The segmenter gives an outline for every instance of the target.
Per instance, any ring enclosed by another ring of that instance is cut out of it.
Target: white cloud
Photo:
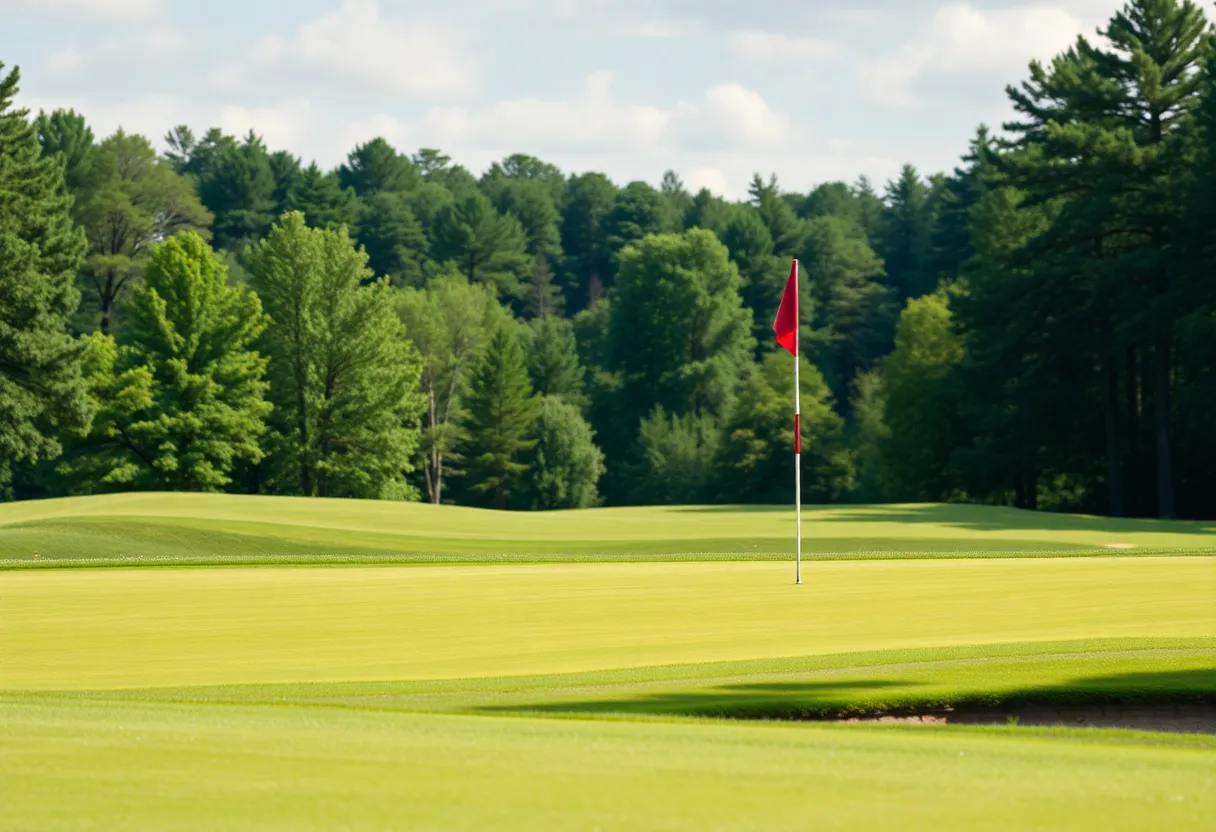
[[[735,56],[758,63],[793,64],[823,62],[839,55],[839,47],[828,41],[819,38],[749,30],[732,32],[729,38],[729,48]]]
[[[478,112],[460,107],[434,108],[428,115],[425,128],[434,142],[441,145],[495,147],[505,152],[524,149],[534,153],[562,151],[585,152],[643,152],[657,148],[698,150],[709,148],[747,149],[780,147],[787,143],[793,134],[789,114],[773,110],[759,94],[736,83],[713,86],[697,103],[681,103],[669,108],[619,102],[612,93],[613,74],[597,71],[586,78],[579,94],[568,100],[519,99],[500,102]]]
[[[1028,62],[1034,58],[1047,58],[1067,47],[1085,27],[1075,16],[1057,7],[1039,7],[986,11],[977,9],[966,3],[941,6],[929,25],[913,40],[891,57],[862,68],[860,80],[863,89],[872,100],[895,106],[908,106],[934,99],[966,97],[970,90],[990,92],[992,85],[1014,80],[1024,74]]]
[[[720,169],[711,167],[701,167],[689,170],[685,176],[685,185],[689,192],[694,194],[703,189],[707,189],[712,193],[719,196],[724,196],[729,192],[725,174]]]
[[[308,70],[329,81],[339,78],[358,87],[427,100],[464,96],[478,89],[478,75],[474,64],[465,54],[463,37],[450,27],[430,22],[389,18],[382,15],[377,0],[344,0],[340,8],[302,25],[292,38],[270,34],[254,46],[253,69],[245,74],[230,70],[218,80],[239,84],[246,75],[255,75],[276,67],[293,74]]]
[[[96,19],[125,22],[150,20],[158,16],[164,11],[164,0],[0,0],[0,12],[13,8],[51,14],[78,15]]]
[[[534,148],[533,152],[558,149],[613,149],[653,145],[661,139],[671,119],[671,113],[651,106],[623,104],[616,101],[611,93],[612,73],[596,72],[588,76],[579,95],[569,100],[547,100],[524,98],[500,102],[480,112],[470,112],[461,107],[435,109],[427,117],[428,130],[441,140],[452,143],[494,143],[513,148]]]
[[[69,75],[101,63],[111,64],[116,63],[129,64],[147,60],[166,60],[188,55],[192,50],[192,43],[182,32],[170,26],[160,26],[155,28],[138,30],[129,35],[104,39],[95,46],[85,50],[63,49],[51,53],[48,59],[48,68],[52,75]]]
[[[315,151],[311,140],[314,134],[314,129],[322,120],[322,116],[306,97],[289,100],[277,106],[254,108],[232,106],[223,110],[218,116],[218,126],[227,133],[240,136],[252,131],[261,136],[271,149],[290,148],[297,153]]]

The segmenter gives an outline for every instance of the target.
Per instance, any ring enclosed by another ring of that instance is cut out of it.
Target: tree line
[[[807,501],[972,501],[1124,515],[1216,517],[1216,438],[1204,427],[1216,399],[1216,213],[1216,49],[1203,11],[1185,0],[1132,0],[1093,41],[1084,39],[1007,90],[1018,117],[996,135],[981,127],[955,171],[926,177],[909,165],[879,192],[864,177],[795,193],[758,174],[742,202],[687,191],[676,175],[619,186],[601,173],[568,174],[531,155],[512,154],[477,177],[434,148],[406,154],[379,138],[359,145],[332,171],[267,146],[259,137],[172,128],[160,154],[147,138],[122,132],[98,140],[83,115],[67,110],[33,115],[14,107],[18,72],[0,73],[0,485],[9,499],[144,488],[434,501],[517,509],[575,508],[604,503],[785,503],[791,492],[793,369],[770,333],[791,258],[803,263],[801,313],[804,486]]]

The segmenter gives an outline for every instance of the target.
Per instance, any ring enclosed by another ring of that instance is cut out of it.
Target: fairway
[[[872,825],[930,829],[1204,828],[1216,808],[1216,738],[1200,735],[1008,727],[826,725],[776,721],[968,708],[1209,706],[1216,703],[1216,564],[1210,531],[1200,524],[1121,523],[965,506],[842,508],[808,511],[806,531],[825,533],[796,587],[781,537],[790,527],[788,512],[760,509],[618,509],[522,516],[444,507],[154,494],[0,505],[0,816],[16,829],[69,829],[87,818],[106,828],[767,829]]]
[[[206,494],[128,494],[0,504],[0,567],[57,565],[367,563],[638,561],[643,560],[787,560],[791,554],[794,518],[787,507],[650,507],[521,514],[419,504]],[[1216,528],[1211,523],[1122,520],[1029,512],[1006,508],[964,505],[807,507],[803,514],[804,549],[810,556],[845,557],[926,555],[959,557],[1147,552],[1216,554]]]

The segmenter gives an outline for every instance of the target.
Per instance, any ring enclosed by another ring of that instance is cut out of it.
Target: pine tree
[[[918,297],[935,289],[929,270],[929,259],[933,230],[932,215],[929,200],[929,188],[913,166],[905,165],[901,170],[899,178],[888,184],[886,196],[887,205],[881,219],[877,252],[885,264],[888,285],[894,289],[900,306],[908,299]]]
[[[351,188],[359,197],[367,197],[381,193],[398,193],[412,190],[420,183],[422,175],[417,166],[406,156],[397,152],[384,138],[379,137],[356,147],[348,156],[347,161],[337,171],[342,188]]]
[[[564,298],[555,280],[555,276],[547,258],[543,255],[537,255],[534,259],[533,265],[524,300],[524,312],[532,318],[542,318],[552,315],[560,315],[564,307]]]
[[[573,325],[568,320],[555,316],[533,319],[528,330],[526,358],[530,378],[534,388],[541,395],[560,398],[580,408],[584,403],[584,369],[580,365]]]
[[[82,190],[88,181],[96,148],[95,137],[84,117],[73,110],[56,110],[51,113],[40,113],[36,122],[38,138],[44,154],[62,156],[65,167],[64,180],[69,193],[76,194]]]
[[[501,298],[517,298],[522,295],[523,281],[531,265],[522,228],[515,218],[498,214],[487,198],[474,190],[442,210],[438,218],[434,251],[437,260],[451,262],[472,282],[481,282],[495,287]]]
[[[464,480],[467,490],[493,508],[503,510],[520,494],[529,466],[524,457],[536,444],[532,431],[539,404],[529,381],[524,357],[516,336],[508,327],[502,327],[492,338],[472,374],[465,406],[464,428],[467,438],[462,448],[465,461]]]
[[[420,390],[426,401],[420,450],[428,497],[434,505],[442,502],[446,477],[459,472],[463,397],[467,391],[469,374],[484,349],[490,333],[509,322],[508,313],[499,306],[491,289],[483,285],[471,285],[461,274],[439,275],[424,288],[407,288],[397,295],[397,310],[408,337],[421,353],[423,364],[420,379]]]
[[[44,157],[34,128],[27,120],[27,111],[13,108],[20,77],[16,68],[5,76],[0,63],[0,497],[9,491],[15,465],[56,457],[62,451],[57,437],[61,431],[85,427],[89,420],[89,403],[80,368],[80,348],[68,333],[68,323],[79,301],[73,278],[86,250],[83,235],[74,227],[70,213],[72,201],[63,184],[64,163],[58,156]]]
[[[342,188],[336,175],[324,173],[315,162],[302,171],[297,182],[287,197],[286,204],[287,211],[297,211],[303,214],[308,227],[332,230],[351,225],[355,215],[353,192]]]
[[[259,444],[271,407],[264,397],[268,387],[263,378],[268,363],[252,347],[268,323],[257,297],[247,290],[228,286],[225,267],[199,235],[185,232],[156,247],[151,257],[142,284],[133,294],[123,344],[118,348],[104,335],[96,336],[92,344],[90,382],[99,407],[91,432],[75,446],[61,473],[80,482],[75,490],[146,489],[215,492],[230,483],[232,470],[239,461],[258,462],[263,454]]]
[[[368,255],[368,264],[375,275],[388,277],[393,284],[399,286],[413,286],[420,285],[431,262],[427,254],[428,243],[422,227],[409,206],[408,195],[399,192],[379,191],[359,200],[354,236],[359,245],[363,246]]]

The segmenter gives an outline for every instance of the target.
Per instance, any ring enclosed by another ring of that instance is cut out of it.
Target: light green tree
[[[371,278],[365,253],[356,249],[345,230],[308,229],[302,215],[289,212],[249,254],[249,277],[273,322],[262,343],[270,361],[273,404],[275,483],[279,488],[309,496],[399,498],[414,496],[404,477],[412,468],[420,436],[418,421],[426,405],[417,388],[423,363],[396,314],[392,290],[385,281],[362,285]]]
[[[597,482],[604,473],[604,456],[595,444],[592,428],[583,418],[577,408],[560,398],[544,396],[532,430],[533,448],[525,486],[531,508],[539,510],[574,509],[594,506],[598,500]]]
[[[188,231],[154,248],[141,285],[133,292],[121,347],[103,333],[92,337],[87,376],[98,407],[90,432],[76,444],[60,470],[81,491],[136,489],[215,491],[229,484],[234,465],[241,460],[256,462],[263,456],[259,443],[271,407],[264,397],[268,386],[263,378],[267,362],[252,346],[268,324],[256,294],[227,284],[225,267],[200,236]]]

